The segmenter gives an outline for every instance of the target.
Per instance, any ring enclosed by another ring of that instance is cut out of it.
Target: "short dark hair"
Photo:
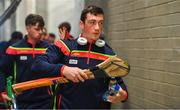
[[[92,5],[89,6],[82,11],[80,19],[81,21],[85,22],[86,18],[87,18],[87,14],[89,13],[95,15],[96,17],[99,13],[100,14],[104,15],[103,9],[99,7]]]
[[[19,31],[14,31],[11,35],[11,39],[22,39],[23,38],[23,34]]]
[[[27,26],[32,25],[36,25],[36,23],[40,23],[39,24],[40,27],[44,27],[44,25],[45,25],[43,17],[37,14],[30,14],[26,17],[25,22],[26,27]]]
[[[56,38],[55,34],[53,33],[49,33],[49,37]]]
[[[71,30],[71,26],[69,22],[61,22],[63,23],[59,24],[58,29],[65,27],[66,27],[68,32],[72,31]]]

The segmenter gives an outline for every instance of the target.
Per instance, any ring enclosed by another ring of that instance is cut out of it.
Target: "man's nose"
[[[99,30],[100,28],[99,24],[97,22],[95,25],[95,30]]]
[[[43,32],[43,30],[39,30],[39,34],[42,34]]]

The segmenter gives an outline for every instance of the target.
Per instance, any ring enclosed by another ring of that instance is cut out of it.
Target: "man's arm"
[[[13,65],[13,56],[11,56],[7,54],[4,56],[2,56],[4,57],[0,59],[0,94],[4,101],[4,102],[11,101],[11,99],[12,98],[8,97],[6,89],[6,78],[11,75],[9,74],[12,72],[13,68],[12,69]]]
[[[1,58],[0,61],[0,91],[3,92],[7,89],[5,89],[6,87],[6,80],[5,79],[9,76],[11,75],[9,74],[13,72],[13,56],[7,54]]]
[[[48,48],[46,53],[40,56],[38,56],[32,65],[32,67],[31,68],[33,73],[38,74],[43,76],[41,77],[54,77],[61,76],[61,69],[63,69],[63,64],[57,63],[61,61],[64,56],[63,55],[55,45],[53,45]]]
[[[5,78],[2,72],[0,72],[0,92],[4,92],[5,90]]]

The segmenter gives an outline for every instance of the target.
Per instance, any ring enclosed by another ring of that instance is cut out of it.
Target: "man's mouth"
[[[100,34],[98,33],[92,33],[95,34]]]

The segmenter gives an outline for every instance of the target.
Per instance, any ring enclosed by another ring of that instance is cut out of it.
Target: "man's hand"
[[[8,97],[7,93],[3,92],[0,94],[4,102],[7,103],[8,101],[12,101],[13,100],[9,97]]]
[[[74,82],[74,83],[81,82],[79,81],[83,82],[88,79],[88,77],[86,73],[83,73],[85,72],[81,69],[76,67],[71,67],[65,66],[63,70],[63,75],[68,79]]]
[[[59,31],[59,35],[63,40],[65,38],[66,34],[66,28],[64,27],[62,28],[60,28]]]
[[[123,101],[127,98],[127,93],[128,92],[124,91],[121,87],[119,91],[115,96],[110,96],[108,97],[108,101],[112,103],[117,103]]]

